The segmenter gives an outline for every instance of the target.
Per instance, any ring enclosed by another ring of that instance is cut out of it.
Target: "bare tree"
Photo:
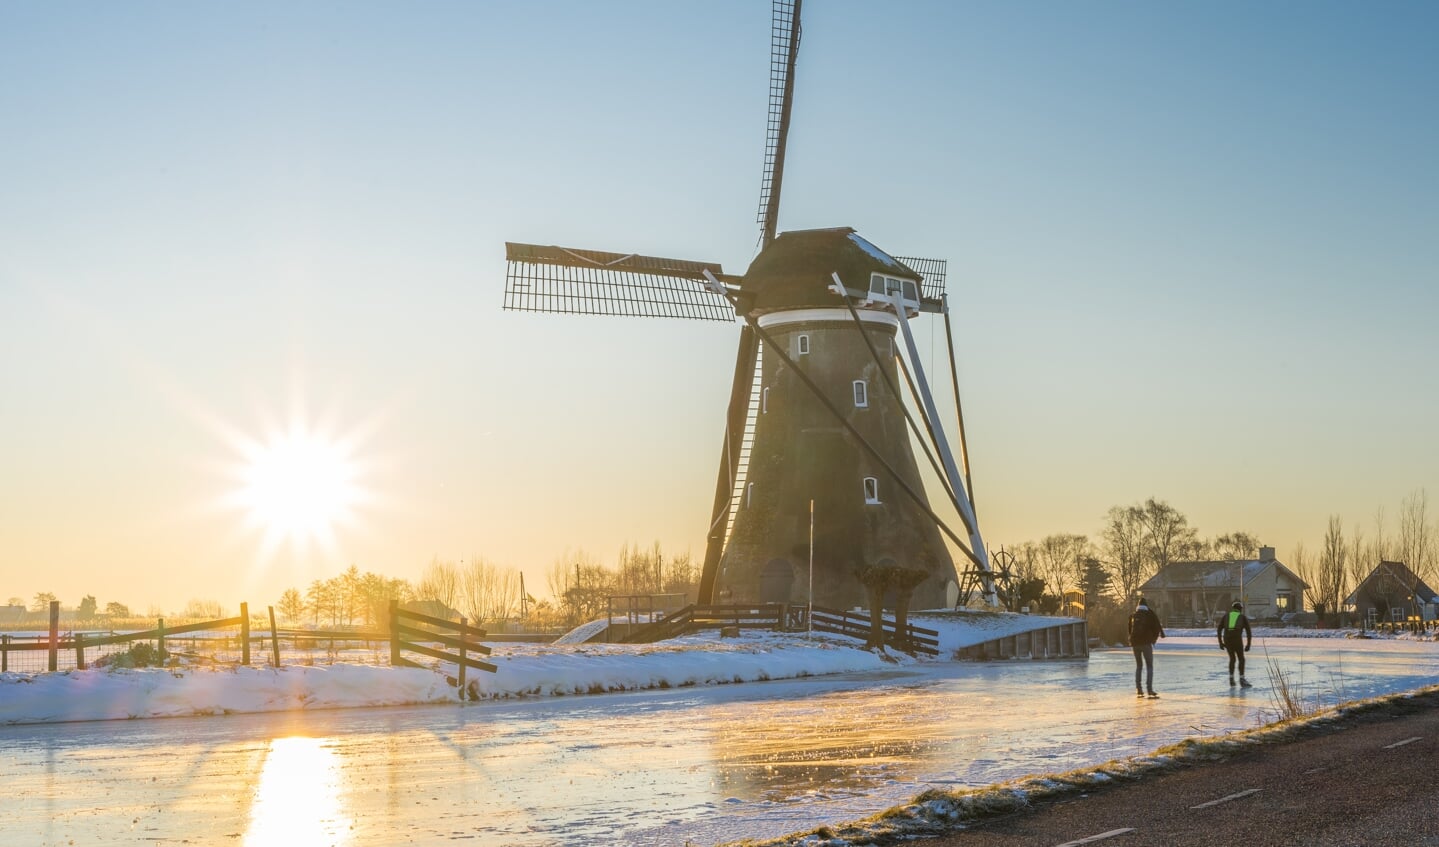
[[[305,600],[298,590],[294,588],[289,588],[284,591],[276,606],[284,620],[297,621],[302,618],[306,607]]]
[[[1146,579],[1146,559],[1145,525],[1140,508],[1114,506],[1107,513],[1102,534],[1105,552],[1111,564],[1114,583],[1119,592],[1121,601],[1125,603],[1137,594],[1140,586]]]
[[[1350,540],[1348,562],[1350,591],[1346,593],[1346,597],[1360,586],[1378,562],[1378,559],[1373,557],[1369,548],[1365,541],[1362,528],[1354,524]]]
[[[1399,533],[1396,546],[1399,560],[1404,562],[1415,575],[1417,580],[1432,581],[1434,575],[1435,557],[1435,531],[1427,516],[1427,492],[1422,488],[1411,493],[1402,503],[1399,518]]]
[[[1261,545],[1257,537],[1244,531],[1240,531],[1228,534],[1220,535],[1209,541],[1210,554],[1217,560],[1228,561],[1253,560],[1257,558],[1259,549]]]
[[[482,556],[475,556],[460,566],[460,595],[461,609],[471,621],[495,621],[507,619],[512,615],[518,603],[518,574],[511,569],[497,567]]]
[[[435,600],[453,609],[458,599],[460,580],[459,571],[454,563],[440,561],[436,556],[425,568],[416,587],[416,594],[420,600]]]
[[[1311,558],[1302,541],[1296,544],[1292,552],[1291,564],[1294,570],[1301,580],[1310,586],[1304,593],[1311,607],[1315,605],[1318,600],[1317,587],[1319,580],[1316,561]]]
[[[1196,539],[1197,531],[1188,525],[1187,518],[1175,508],[1164,502],[1151,497],[1139,507],[1146,530],[1146,543],[1150,570],[1146,579],[1179,558],[1179,552]]]
[[[1055,534],[1042,539],[1037,549],[1039,570],[1053,596],[1061,599],[1065,590],[1079,585],[1082,569],[1081,560],[1088,548],[1088,539],[1085,535]]]
[[[1345,542],[1341,518],[1336,514],[1329,517],[1325,538],[1314,579],[1300,576],[1312,584],[1311,599],[1313,607],[1329,612],[1337,612],[1347,592],[1348,572],[1347,566],[1349,550]]]
[[[1376,565],[1380,561],[1394,559],[1393,551],[1394,545],[1393,541],[1388,535],[1386,528],[1386,513],[1381,505],[1376,510],[1374,517],[1375,531],[1375,537],[1370,546],[1370,555]]]

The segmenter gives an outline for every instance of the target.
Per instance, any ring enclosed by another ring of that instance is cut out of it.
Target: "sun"
[[[291,539],[324,539],[330,536],[334,525],[348,518],[357,496],[354,463],[339,444],[300,427],[272,436],[248,450],[239,499],[254,520],[269,532]]]

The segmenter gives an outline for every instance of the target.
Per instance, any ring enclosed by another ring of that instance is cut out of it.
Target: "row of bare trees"
[[[415,583],[360,571],[354,566],[332,579],[314,581],[305,592],[292,588],[285,591],[275,609],[288,621],[334,626],[382,623],[389,601],[434,600],[480,624],[519,619],[536,628],[570,627],[604,614],[611,596],[629,594],[677,594],[692,601],[698,592],[699,570],[688,553],[667,556],[657,542],[647,549],[625,544],[612,567],[583,551],[565,553],[551,565],[547,575],[550,598],[536,599],[519,569],[504,567],[479,554],[460,561],[432,559]]]
[[[1244,530],[1204,538],[1181,511],[1153,497],[1142,502],[1108,509],[1097,540],[1081,534],[1057,534],[1004,549],[1012,556],[1015,582],[1042,585],[1042,592],[1055,602],[1067,591],[1105,583],[1108,595],[1123,602],[1135,597],[1141,585],[1171,562],[1245,560],[1258,557],[1260,539]],[[1403,562],[1416,578],[1432,586],[1439,583],[1439,524],[1429,516],[1427,493],[1421,489],[1410,494],[1401,504],[1396,529],[1392,531],[1383,508],[1375,513],[1371,535],[1355,522],[1346,527],[1339,515],[1331,516],[1318,554],[1311,554],[1302,543],[1296,545],[1289,559],[1292,568],[1311,587],[1307,593],[1309,607],[1336,610],[1381,561]]]
[[[1035,542],[1025,542],[1005,550],[1013,556],[1016,581],[1041,581],[1044,592],[1052,598],[1061,598],[1066,591],[1103,584],[1109,593],[1125,599],[1136,595],[1138,587],[1172,561],[1253,558],[1258,555],[1259,541],[1250,533],[1241,531],[1203,538],[1182,512],[1167,503],[1152,497],[1140,503],[1108,509],[1097,541],[1083,534],[1054,534]]]
[[[1391,534],[1384,509],[1377,510],[1372,520],[1373,534],[1367,535],[1361,523],[1350,523],[1347,531],[1340,515],[1329,516],[1326,530],[1318,551],[1312,554],[1303,544],[1296,545],[1291,558],[1295,570],[1310,587],[1306,594],[1310,607],[1332,611],[1342,608],[1344,601],[1373,571],[1381,561],[1403,562],[1409,572],[1408,581],[1422,581],[1432,588],[1439,580],[1439,526],[1429,517],[1427,492],[1421,489],[1411,493],[1400,505],[1397,531]],[[1415,586],[1411,584],[1395,586],[1411,594]]]

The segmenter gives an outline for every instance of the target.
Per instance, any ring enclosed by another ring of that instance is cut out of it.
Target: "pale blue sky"
[[[714,260],[742,272],[752,256],[767,103],[770,4],[735,3],[0,4],[0,599],[43,592],[175,607],[194,597],[260,604],[349,565],[413,578],[431,557],[487,556],[539,580],[546,565],[577,549],[609,562],[625,541],[702,554],[736,331],[726,325],[503,313],[503,241],[516,240]],[[1157,495],[1188,514],[1206,535],[1246,529],[1280,549],[1317,542],[1331,512],[1363,523],[1420,487],[1439,494],[1435,321],[1439,314],[1438,7],[1431,3],[808,3],[780,229],[849,225],[890,253],[947,257],[979,516],[992,546],[1063,532],[1096,533],[1106,508]],[[223,431],[262,438],[266,420],[295,416],[351,441],[366,496],[329,545],[272,549],[224,498],[241,463]]]

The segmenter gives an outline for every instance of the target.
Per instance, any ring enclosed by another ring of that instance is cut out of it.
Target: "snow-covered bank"
[[[0,724],[12,724],[241,713],[288,710],[460,702],[459,692],[445,676],[432,670],[337,664],[316,666],[137,669],[105,669],[34,674],[0,673]],[[496,673],[471,672],[470,691],[480,699],[568,695],[758,681],[876,670],[897,663],[924,661],[904,654],[867,651],[854,639],[798,633],[747,632],[743,638],[720,638],[714,633],[702,633],[656,644],[630,645],[586,644],[497,644],[490,659],[499,668]],[[915,624],[940,631],[940,661],[966,645],[1064,622],[1068,619],[985,613],[915,614]]]

